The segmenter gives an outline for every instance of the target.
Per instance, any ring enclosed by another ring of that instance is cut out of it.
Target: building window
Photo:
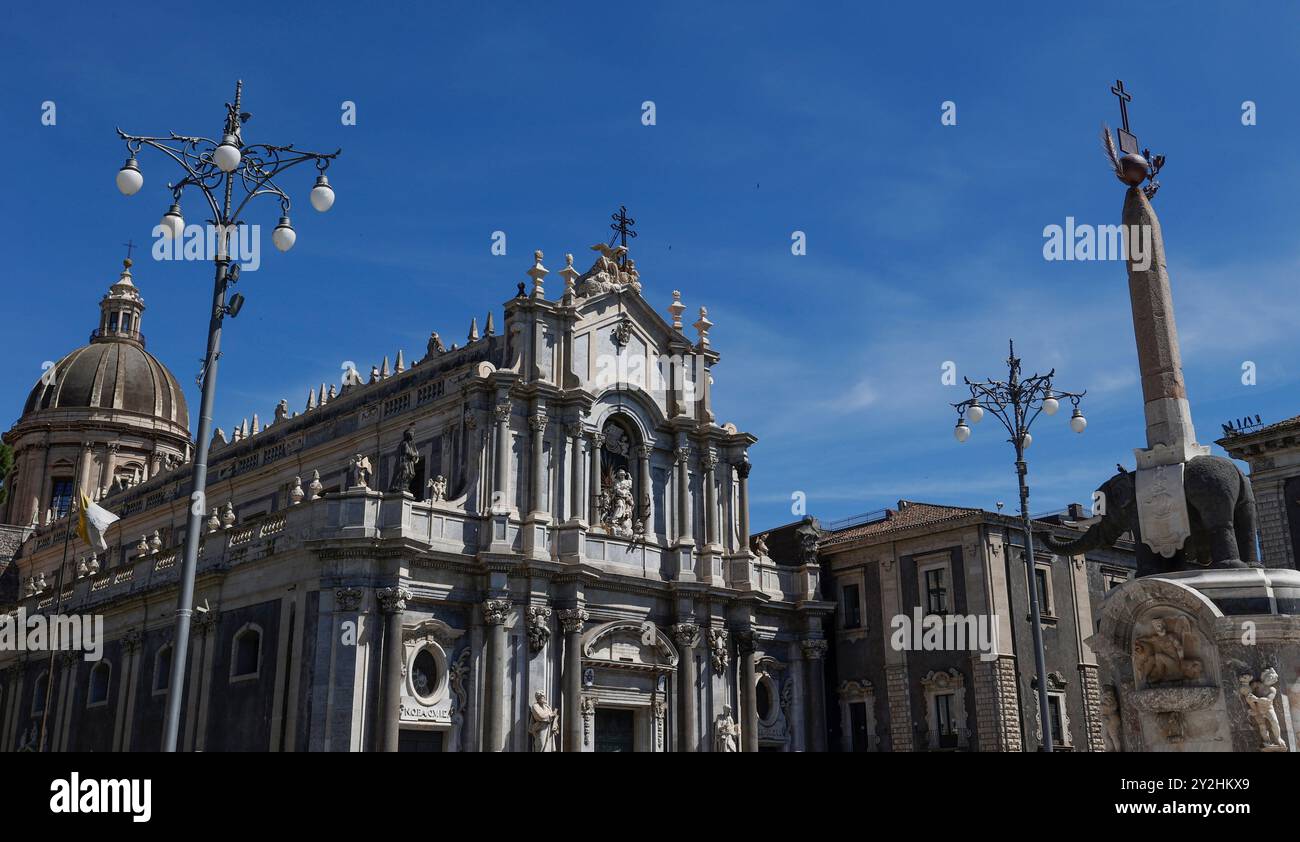
[[[966,721],[967,714],[965,704],[965,676],[959,669],[950,668],[946,670],[932,670],[920,680],[925,701],[927,742],[926,747],[930,749],[969,749]]]
[[[1104,592],[1108,593],[1112,590],[1128,581],[1129,577],[1127,572],[1103,571],[1103,578]]]
[[[1058,745],[1064,742],[1062,738],[1063,731],[1062,726],[1061,706],[1062,698],[1059,694],[1048,694],[1048,701],[1050,725],[1053,742]]]
[[[1052,597],[1051,569],[1049,565],[1036,564],[1034,568],[1034,586],[1037,590],[1037,597],[1041,616],[1055,617],[1054,605]]]
[[[1066,684],[1064,677],[1059,671],[1048,672],[1047,678],[1048,726],[1055,746],[1064,749],[1073,749],[1070,731],[1070,719],[1067,705]],[[1032,682],[1035,725],[1034,736],[1041,743],[1044,738],[1044,731],[1039,704],[1039,691],[1036,678]]]
[[[862,680],[842,682],[838,689],[840,712],[840,752],[871,752],[879,749],[874,716],[874,691],[870,681]]]
[[[934,697],[938,742],[938,748],[955,748],[958,744],[958,736],[957,725],[954,717],[956,693],[941,693]]]
[[[171,645],[164,645],[157,653],[155,657],[153,684],[153,691],[154,695],[166,693],[169,689],[172,649]]]
[[[248,623],[236,635],[233,642],[232,661],[230,679],[235,680],[256,678],[260,669],[260,658],[261,630],[256,626]]]
[[[91,671],[87,699],[87,707],[103,706],[107,704],[111,680],[111,665],[105,661],[100,661]]]
[[[55,518],[61,518],[67,514],[71,505],[73,490],[73,480],[68,477],[58,477],[51,480],[50,507],[53,511]]]
[[[925,594],[924,595],[926,612],[930,614],[948,614],[948,592],[946,582],[946,569],[942,567],[934,567],[924,571]]]
[[[852,752],[869,752],[869,741],[867,729],[867,704],[863,702],[857,702],[849,704],[851,736],[850,743]]]
[[[861,627],[860,587],[855,583],[842,587],[843,629],[856,629]]]
[[[110,333],[115,333],[118,329],[118,312],[113,312],[109,314],[108,329]]]

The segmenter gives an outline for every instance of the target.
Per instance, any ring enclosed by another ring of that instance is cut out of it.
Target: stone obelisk
[[[1144,402],[1147,448],[1135,450],[1138,469],[1181,464],[1196,456],[1208,454],[1210,449],[1197,443],[1182,373],[1180,350],[1160,224],[1150,201],[1139,186],[1129,186],[1123,206],[1124,231],[1131,242],[1149,232],[1149,252],[1140,263],[1134,259],[1134,248],[1129,248],[1128,263],[1129,288]]]

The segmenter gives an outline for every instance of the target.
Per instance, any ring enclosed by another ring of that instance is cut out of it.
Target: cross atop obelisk
[[[1119,153],[1117,153],[1108,127],[1103,123],[1102,135],[1104,147],[1117,177],[1123,182],[1132,186],[1140,185],[1145,181],[1151,182],[1143,188],[1148,199],[1153,198],[1159,188],[1156,176],[1165,163],[1164,155],[1152,155],[1148,148],[1139,153],[1138,137],[1131,131],[1127,104],[1134,98],[1125,88],[1121,79],[1109,90],[1118,98],[1121,115],[1121,127],[1118,132],[1119,142]]]

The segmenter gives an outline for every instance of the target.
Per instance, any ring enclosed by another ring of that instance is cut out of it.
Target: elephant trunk
[[[1042,533],[1037,536],[1044,545],[1058,555],[1075,555],[1101,548],[1109,548],[1115,543],[1122,531],[1117,529],[1108,515],[1090,526],[1085,533],[1071,540],[1062,540],[1049,533]]]

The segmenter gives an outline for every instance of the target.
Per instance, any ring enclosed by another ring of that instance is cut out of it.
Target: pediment
[[[592,628],[584,634],[583,653],[585,658],[610,664],[632,667],[675,667],[678,660],[676,649],[668,638],[655,624],[635,621],[614,621]]]

